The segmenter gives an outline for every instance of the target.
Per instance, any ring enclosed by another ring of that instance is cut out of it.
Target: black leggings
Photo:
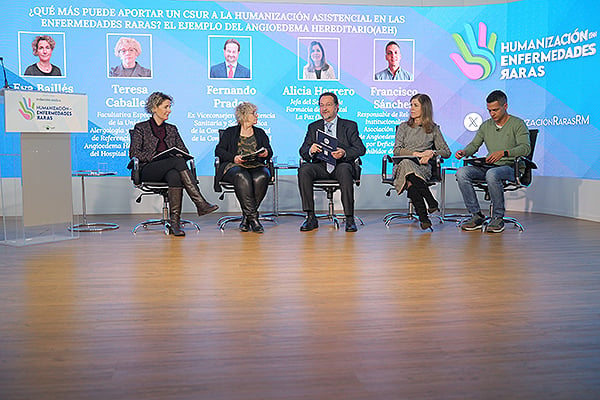
[[[230,168],[225,174],[222,179],[227,182],[234,184],[235,192],[237,198],[243,211],[244,215],[252,215],[257,211],[266,194],[270,177],[269,171],[266,167],[246,168],[237,165]]]
[[[188,169],[186,161],[180,157],[172,157],[151,162],[142,167],[141,172],[141,179],[145,182],[166,182],[169,187],[183,187],[181,179],[180,172]]]

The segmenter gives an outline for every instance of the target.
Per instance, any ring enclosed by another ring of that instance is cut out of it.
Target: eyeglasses
[[[121,49],[120,48],[119,53],[126,53],[128,52],[135,53],[137,52],[136,49],[132,48],[129,48],[125,49]]]

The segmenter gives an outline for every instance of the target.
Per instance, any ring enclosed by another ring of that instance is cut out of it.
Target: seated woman
[[[185,236],[185,232],[181,230],[180,219],[182,204],[182,193],[184,188],[195,205],[199,216],[213,212],[218,209],[217,205],[210,204],[203,197],[196,182],[184,158],[175,156],[153,161],[154,156],[164,151],[174,147],[189,153],[179,134],[176,126],[165,122],[171,112],[172,97],[160,92],[154,92],[147,98],[145,108],[147,112],[152,114],[151,119],[136,124],[131,133],[131,142],[129,152],[130,158],[136,157],[140,161],[141,177],[142,181],[164,182],[168,183],[168,196],[170,208],[170,232],[176,236]]]
[[[418,158],[419,163],[406,159],[395,165],[393,171],[394,185],[399,195],[405,188],[419,218],[421,229],[429,229],[432,225],[428,215],[439,210],[438,203],[433,196],[426,182],[431,178],[431,167],[427,162],[437,154],[444,158],[450,157],[451,153],[442,135],[439,126],[433,122],[433,107],[430,97],[425,94],[416,94],[411,98],[410,119],[397,126],[395,139],[394,156],[412,156]],[[426,200],[429,210],[425,206]]]
[[[215,155],[220,159],[220,166],[217,172],[216,182],[220,180],[232,183],[235,188],[235,193],[243,213],[240,229],[243,233],[251,230],[258,233],[263,233],[264,229],[258,218],[258,209],[267,192],[268,184],[271,178],[266,163],[273,154],[268,137],[262,129],[254,126],[257,122],[257,108],[254,104],[247,102],[242,102],[235,109],[235,114],[238,125],[227,128],[223,133],[215,150]],[[245,161],[243,157],[253,153],[260,151],[257,156]]]

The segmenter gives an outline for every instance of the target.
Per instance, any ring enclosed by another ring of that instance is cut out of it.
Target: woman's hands
[[[429,160],[435,156],[435,151],[433,150],[426,150],[422,152],[419,152],[415,151],[412,155],[418,158],[419,158],[420,164],[424,164],[422,165],[428,164]]]

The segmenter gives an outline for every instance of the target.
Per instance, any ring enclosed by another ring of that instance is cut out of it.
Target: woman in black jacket
[[[152,116],[149,120],[137,123],[131,131],[131,142],[129,152],[130,158],[138,158],[140,165],[142,181],[164,182],[168,183],[168,193],[170,212],[171,233],[176,236],[185,236],[185,232],[181,230],[180,219],[182,203],[182,193],[184,188],[195,205],[199,216],[216,211],[218,206],[207,202],[202,195],[194,177],[188,167],[186,160],[182,157],[174,156],[153,161],[154,156],[164,151],[174,147],[188,154],[189,152],[179,134],[176,126],[166,122],[171,112],[172,97],[160,92],[154,92],[147,98],[145,108]]]
[[[262,129],[254,126],[257,122],[257,108],[253,103],[243,102],[236,107],[235,114],[238,125],[227,128],[223,133],[215,150],[215,155],[219,158],[220,164],[217,174],[216,181],[222,180],[234,184],[236,196],[240,204],[243,215],[240,230],[244,232],[251,230],[261,234],[264,230],[258,218],[258,209],[265,196],[271,176],[266,164],[273,154],[268,137]]]

